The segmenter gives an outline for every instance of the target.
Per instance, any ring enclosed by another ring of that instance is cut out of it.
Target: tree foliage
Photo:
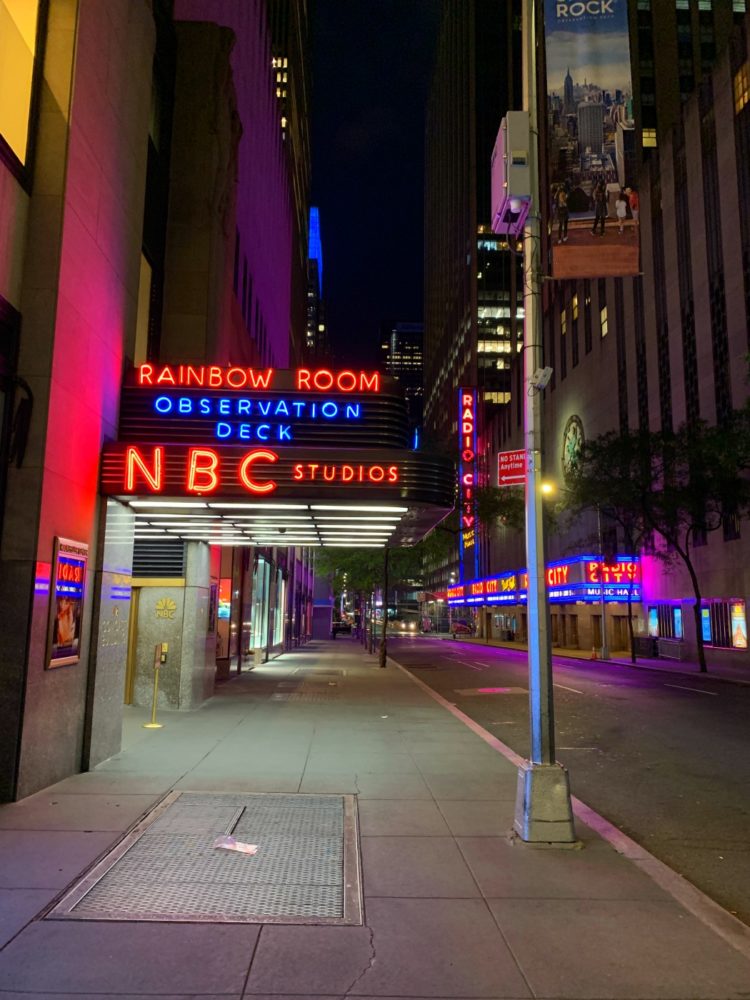
[[[704,536],[732,519],[746,517],[750,509],[750,410],[745,406],[719,427],[700,421],[683,425],[675,432],[628,431],[621,433],[611,432],[585,443],[568,480],[569,505],[573,511],[599,507],[623,526],[626,540],[639,547],[652,533],[662,537],[662,553],[681,561],[690,578],[694,596],[695,631],[700,669],[706,671],[701,624],[701,589],[694,557],[695,544],[703,541]]]

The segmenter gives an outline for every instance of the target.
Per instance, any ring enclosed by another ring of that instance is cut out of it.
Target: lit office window
[[[657,145],[656,128],[643,128],[643,147],[656,147]]]
[[[734,77],[734,105],[736,114],[740,113],[750,100],[750,62],[746,60],[742,65]]]
[[[32,97],[39,4],[39,0],[0,0],[0,135],[12,152],[22,164],[26,164],[28,155],[30,114]]]
[[[607,307],[605,305],[600,311],[601,338],[606,336],[608,332],[608,322]]]

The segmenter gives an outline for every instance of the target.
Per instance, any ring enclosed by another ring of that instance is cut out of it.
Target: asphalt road
[[[742,920],[750,925],[750,687],[697,676],[642,670],[596,662],[555,659],[553,671],[555,700],[557,759],[569,769],[572,792]],[[389,640],[389,655],[525,758],[529,751],[527,660],[525,653],[457,641],[419,637]],[[496,693],[478,693],[479,688],[506,688]]]

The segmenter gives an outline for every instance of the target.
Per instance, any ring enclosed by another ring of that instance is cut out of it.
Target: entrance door
[[[627,616],[613,616],[614,646],[615,650],[627,650],[629,647],[629,638],[627,620]]]
[[[591,619],[592,623],[592,636],[593,646],[598,650],[602,647],[602,642],[601,615],[592,615]]]
[[[138,616],[141,587],[133,587],[131,591],[131,601],[129,625],[125,680],[124,703],[128,705],[133,704],[133,698],[137,660]]]
[[[578,622],[578,615],[574,614],[570,614],[568,617],[568,640],[569,648],[575,649],[579,649]]]

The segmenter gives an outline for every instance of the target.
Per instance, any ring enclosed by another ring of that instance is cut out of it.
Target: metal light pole
[[[552,667],[546,587],[544,534],[542,503],[542,448],[541,389],[535,386],[534,373],[542,367],[542,346],[540,221],[541,209],[539,189],[536,0],[523,0],[524,109],[529,113],[530,208],[524,236],[524,443],[526,454],[526,544],[528,583],[527,596],[531,757],[519,769],[514,829],[522,840],[530,842],[571,843],[575,840],[567,771],[555,761]]]

